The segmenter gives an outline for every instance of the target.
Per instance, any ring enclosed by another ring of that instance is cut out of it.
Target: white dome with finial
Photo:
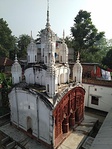
[[[76,62],[74,65],[73,70],[73,81],[75,81],[77,83],[82,83],[82,73],[83,69],[79,59],[79,51],[78,54]]]
[[[20,83],[18,82],[22,81],[22,69],[19,63],[18,64],[17,55],[15,55],[15,61],[11,68],[12,78],[12,83],[15,84]]]
[[[27,62],[30,63],[36,63],[37,61],[37,46],[34,41],[32,37],[32,32],[31,35],[31,41],[27,48]]]
[[[60,47],[59,56],[59,62],[62,63],[68,63],[68,50],[67,43],[66,45],[64,38],[65,38],[65,34],[63,29],[63,41]]]
[[[33,39],[31,39],[31,41],[27,48],[27,52],[30,51],[36,51],[37,53],[37,46]]]

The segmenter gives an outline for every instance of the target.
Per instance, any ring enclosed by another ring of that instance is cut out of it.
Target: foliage
[[[112,47],[107,53],[105,57],[103,58],[102,63],[105,67],[105,64],[108,68],[112,69]]]
[[[4,57],[8,57],[9,55],[8,51],[0,44],[0,56]]]
[[[13,49],[15,43],[14,40],[14,36],[11,35],[12,32],[8,26],[7,22],[2,19],[4,18],[1,18],[0,21],[0,56],[7,57],[9,56],[9,50]]]
[[[73,48],[73,43],[74,45],[73,40],[71,37],[68,36],[64,39],[66,44],[67,44],[68,48]]]
[[[29,35],[23,34],[19,36],[18,41],[18,47],[16,47],[16,48],[18,55],[19,58],[26,58],[27,54],[27,47],[31,40],[31,37]]]
[[[11,83],[11,78],[7,77],[9,78],[6,77],[4,73],[0,73],[0,84],[2,84],[2,88],[0,90],[2,98],[2,106],[5,107],[9,108],[8,98],[8,94],[12,84]]]
[[[39,43],[41,39],[41,35],[43,30],[42,28],[39,32],[38,30],[37,39],[34,41],[37,43]]]
[[[75,17],[74,22],[75,22],[73,27],[71,27],[71,31],[73,38],[74,44],[73,44],[75,51],[79,51],[81,56],[82,61],[85,61],[86,63],[86,58],[88,54],[89,54],[89,55],[92,59],[89,59],[92,61],[93,58],[94,61],[94,58],[93,57],[96,52],[100,51],[100,47],[98,45],[97,47],[97,42],[101,40],[104,36],[104,32],[99,32],[99,34],[95,26],[92,24],[91,17],[90,13],[86,11],[80,10],[77,16]]]

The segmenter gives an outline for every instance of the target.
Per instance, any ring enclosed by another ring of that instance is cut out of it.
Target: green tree
[[[74,46],[73,45],[74,43],[72,37],[68,36],[64,39],[66,44],[67,44],[68,48],[73,48]]]
[[[2,19],[4,18],[0,18],[0,56],[6,57],[4,56],[9,57],[9,52],[12,48],[13,49],[15,43],[14,42],[14,36],[10,35],[12,34],[12,32],[8,26],[7,22]]]
[[[79,51],[82,59],[82,61],[86,61],[86,58],[89,53],[89,57],[91,53],[91,57],[95,56],[94,55],[94,53],[95,53],[101,49],[97,46],[96,47],[96,42],[100,40],[100,39],[104,37],[104,32],[99,32],[98,34],[98,31],[94,25],[93,24],[91,19],[91,15],[90,13],[86,11],[80,10],[77,16],[75,17],[74,21],[74,25],[75,26],[71,27],[71,32],[73,37],[74,43],[74,47],[75,51]],[[93,58],[90,60],[95,59]]]
[[[43,31],[43,30],[42,28],[39,32],[38,30],[37,38],[35,40],[36,43],[40,43],[41,41],[41,35]]]
[[[102,63],[103,65],[111,69],[112,69],[112,47],[107,53],[105,57],[103,58]]]
[[[7,76],[3,73],[0,73],[0,83],[2,87],[0,89],[0,93],[1,97],[0,95],[2,106],[0,109],[2,109],[0,111],[0,115],[4,114],[8,112],[9,112],[9,104],[8,95],[11,88],[12,83],[11,82],[11,77],[5,77]]]
[[[31,40],[31,37],[29,35],[23,34],[19,36],[18,41],[18,47],[16,47],[16,48],[18,55],[19,58],[26,58],[27,52],[27,47]]]

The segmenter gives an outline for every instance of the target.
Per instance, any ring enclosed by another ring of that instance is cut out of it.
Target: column
[[[70,127],[73,127],[75,124],[75,112],[73,110],[73,114],[72,112],[69,118],[69,123]]]

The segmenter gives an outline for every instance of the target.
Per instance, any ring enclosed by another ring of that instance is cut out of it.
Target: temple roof
[[[46,105],[49,106],[50,109],[54,109],[61,100],[62,98],[67,92],[76,87],[80,87],[84,89],[83,85],[81,84],[79,84],[75,85],[74,83],[68,84],[61,84],[58,88],[58,93],[52,98],[51,98],[47,95],[45,86],[39,85],[38,84],[32,85],[30,84],[29,86],[27,83],[23,82],[18,84],[17,84],[12,87],[14,87],[24,90],[25,90],[31,93],[40,97],[42,101],[46,103],[44,104],[48,104]]]
[[[6,57],[0,57],[0,66],[12,66],[13,62],[12,60]]]

